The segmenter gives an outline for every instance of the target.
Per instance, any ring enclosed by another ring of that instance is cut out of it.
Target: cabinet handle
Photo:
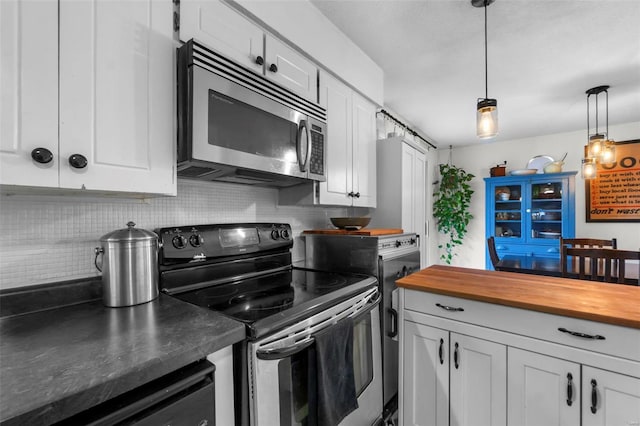
[[[594,340],[605,340],[605,337],[601,335],[591,335],[579,332],[572,331],[562,327],[558,328],[558,330],[564,333],[567,333],[573,336]]]
[[[598,400],[597,393],[597,383],[595,379],[592,379],[590,383],[591,383],[592,388],[591,395],[591,405],[590,409],[593,414],[596,414],[597,410],[597,404]]]
[[[455,343],[454,356],[454,365],[457,370],[459,367],[459,356],[458,351],[459,347],[458,343]]]
[[[398,312],[393,308],[388,308],[388,311],[391,317],[391,326],[390,330],[387,335],[388,337],[393,338],[397,336],[398,334]]]
[[[259,65],[263,65],[264,64],[264,60],[262,56],[257,56],[255,60],[255,63]]]
[[[275,64],[271,64],[269,68],[269,72],[270,71],[274,73],[277,73],[278,69],[277,65]]]
[[[568,373],[567,376],[567,405],[570,406],[572,405],[573,395],[573,384],[572,380],[573,378],[571,373]]]
[[[43,164],[47,164],[53,160],[53,155],[51,151],[46,148],[39,147],[32,150],[31,153],[31,158],[38,163]]]
[[[354,197],[355,195],[353,191],[349,192],[347,195],[350,197]]]
[[[464,309],[460,307],[455,307],[439,304],[441,303],[436,303],[436,306],[441,308],[447,311],[453,311],[460,312],[464,311]]]
[[[439,356],[440,364],[443,364],[444,362],[444,357],[443,359],[444,352],[443,354],[444,350],[443,344],[444,346],[444,341],[441,337],[440,341],[439,350]]]
[[[69,158],[68,160],[70,165],[74,168],[79,169],[85,168],[87,166],[88,162],[86,157],[80,154],[72,154]]]

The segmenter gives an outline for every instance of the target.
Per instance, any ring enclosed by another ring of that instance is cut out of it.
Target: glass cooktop
[[[267,334],[271,331],[309,316],[373,286],[377,283],[375,278],[364,275],[335,273],[294,268],[289,270],[238,281],[215,285],[172,295],[175,297],[193,304],[215,310],[247,324],[250,334],[256,337]]]

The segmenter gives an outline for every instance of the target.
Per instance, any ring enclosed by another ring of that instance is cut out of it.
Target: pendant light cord
[[[487,44],[488,46],[487,39],[487,4],[488,0],[484,0],[484,8],[485,20],[484,32],[485,54],[485,99],[488,99],[488,55],[487,51],[488,49]]]

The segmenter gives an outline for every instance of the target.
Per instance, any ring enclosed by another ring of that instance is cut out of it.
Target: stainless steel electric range
[[[293,267],[291,255],[293,240],[291,226],[283,223],[241,223],[180,226],[156,229],[161,241],[160,262],[160,291],[190,303],[220,312],[246,324],[248,339],[234,346],[234,385],[236,424],[244,426],[305,425],[317,424],[316,410],[318,403],[314,345],[315,338],[343,320],[353,322],[352,338],[353,370],[358,407],[340,421],[340,425],[373,425],[382,420],[382,373],[379,316],[380,295],[375,277],[362,274],[338,273]]]

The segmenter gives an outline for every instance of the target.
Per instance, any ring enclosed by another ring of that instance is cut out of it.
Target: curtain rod
[[[382,108],[379,112],[383,114],[408,131],[412,135],[421,139],[429,145],[435,149],[437,149],[437,147],[420,135],[415,131],[399,120],[383,109]]]

